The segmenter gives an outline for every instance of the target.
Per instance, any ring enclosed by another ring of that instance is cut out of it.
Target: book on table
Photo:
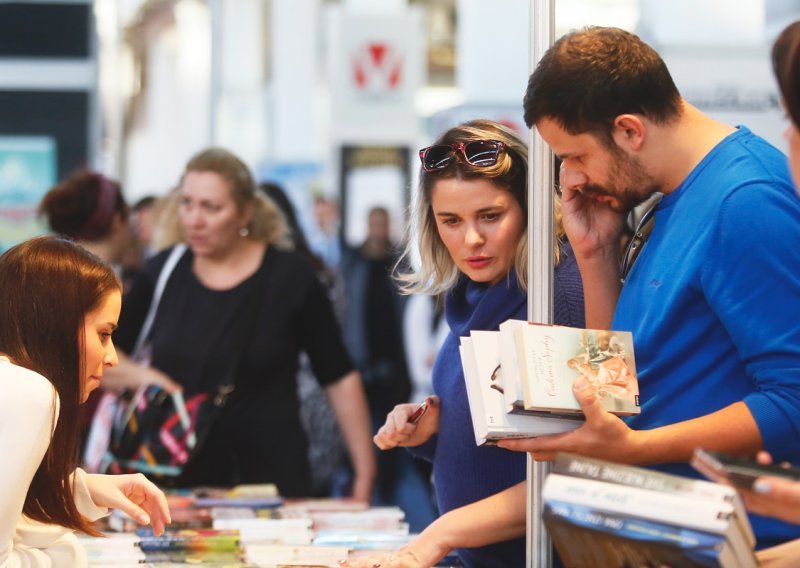
[[[744,507],[736,491],[725,485],[567,454],[559,454],[542,488],[542,518],[563,563],[568,568],[592,565],[613,566],[671,566],[737,568],[755,568],[756,562],[753,550],[755,541]]]

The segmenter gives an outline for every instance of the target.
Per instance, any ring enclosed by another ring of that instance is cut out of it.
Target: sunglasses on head
[[[501,152],[505,148],[505,144],[501,141],[485,139],[466,142],[459,142],[451,144],[440,144],[421,149],[419,154],[423,169],[427,172],[433,172],[442,170],[447,167],[456,159],[459,152],[467,164],[478,167],[487,167],[495,165]]]

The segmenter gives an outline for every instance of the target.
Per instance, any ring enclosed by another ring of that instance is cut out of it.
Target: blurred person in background
[[[39,210],[52,232],[70,239],[112,265],[118,267],[131,242],[129,220],[130,212],[119,184],[98,173],[84,170],[77,172],[56,185],[47,192],[40,203]]]
[[[314,216],[315,224],[309,232],[309,244],[311,249],[321,257],[329,267],[337,267],[342,259],[343,247],[340,232],[340,212],[338,203],[334,198],[323,196],[317,196],[314,200]]]
[[[376,432],[384,416],[396,405],[409,401],[411,386],[405,358],[403,338],[403,315],[405,299],[392,279],[391,272],[398,258],[398,251],[390,236],[390,220],[388,210],[383,207],[374,207],[368,211],[367,236],[358,248],[344,250],[340,266],[345,282],[346,301],[345,305],[344,332],[345,341],[362,376],[373,422],[372,433]],[[436,511],[432,503],[430,480],[414,466],[412,459],[405,451],[378,452],[378,479],[374,500],[377,504],[398,506],[403,509],[413,532],[421,530],[436,518]]]
[[[390,223],[388,210],[382,207],[374,207],[368,213],[368,235],[359,247],[345,251],[341,264],[341,271],[345,281],[346,302],[345,307],[344,329],[345,341],[362,375],[372,415],[377,421],[398,403],[407,401],[410,394],[410,385],[403,345],[402,322],[405,299],[399,292],[391,276],[391,271],[398,258],[398,251],[390,236]]]
[[[154,248],[154,239],[156,228],[158,221],[159,199],[152,195],[148,195],[140,199],[133,205],[132,212],[132,225],[135,238],[141,249],[144,259],[148,259],[156,252]]]
[[[157,226],[159,209],[161,201],[154,196],[149,195],[138,200],[131,209],[130,229],[131,233],[131,241],[121,261],[123,282],[127,290],[135,276],[142,267],[145,261],[154,255],[156,251],[154,243],[155,233]]]
[[[298,377],[298,395],[300,399],[301,420],[309,438],[309,459],[311,467],[312,487],[313,495],[322,497],[330,495],[332,482],[335,475],[343,465],[344,445],[334,412],[325,392],[320,386],[313,373],[309,359],[302,353]],[[328,267],[321,258],[311,251],[298,220],[295,208],[281,187],[273,183],[263,183],[258,186],[278,207],[284,215],[288,224],[290,237],[296,253],[305,258],[316,273],[327,293],[338,319],[341,317],[344,300],[343,282],[337,270]]]
[[[118,388],[154,383],[170,388],[182,388],[188,396],[200,392],[214,393],[229,363],[229,356],[242,344],[244,349],[233,392],[198,455],[188,465],[176,483],[186,486],[213,485],[227,486],[239,483],[275,483],[284,497],[308,496],[311,492],[307,437],[301,424],[297,387],[299,353],[306,352],[315,374],[331,400],[356,472],[351,496],[368,502],[375,477],[375,465],[369,439],[369,416],[360,378],[342,343],[339,328],[323,286],[306,260],[292,251],[285,220],[272,201],[258,191],[246,164],[228,151],[212,147],[197,154],[188,163],[163,217],[165,239],[189,245],[170,275],[159,304],[150,339],[152,348],[151,367],[144,369],[123,356],[106,381],[115,381]],[[118,334],[120,348],[127,352],[134,345],[151,301],[157,277],[170,252],[166,250],[149,260],[124,301]],[[243,338],[231,333],[251,293],[259,301],[254,328]]]
[[[123,274],[123,260],[131,247],[130,211],[119,184],[96,172],[82,170],[61,181],[47,192],[40,203],[39,212],[45,219],[51,231],[71,240],[110,264],[121,278]],[[80,421],[84,438],[100,399],[100,390],[95,390],[82,407]]]

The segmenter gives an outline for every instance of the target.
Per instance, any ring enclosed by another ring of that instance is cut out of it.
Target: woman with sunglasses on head
[[[428,411],[414,424],[409,420],[417,405],[397,405],[373,440],[384,451],[397,446],[411,447],[414,454],[432,461],[434,486],[441,517],[404,548],[391,557],[351,560],[348,566],[432,566],[456,547],[463,565],[506,568],[525,565],[525,497],[526,456],[475,443],[458,346],[460,337],[469,335],[472,330],[497,330],[500,323],[510,318],[527,319],[527,148],[523,141],[506,127],[488,120],[475,120],[450,129],[432,146],[420,151],[422,165],[417,206],[419,225],[418,242],[408,242],[406,257],[410,259],[417,248],[420,256],[419,269],[399,276],[407,293],[445,293],[445,317],[451,330],[433,368],[434,397],[429,397]],[[582,286],[575,260],[559,226],[555,260],[554,320],[557,324],[582,327],[584,322]]]
[[[105,371],[118,363],[111,337],[120,311],[121,284],[109,265],[77,245],[56,237],[41,237],[18,245],[0,256],[0,369],[0,446],[3,451],[3,466],[0,470],[0,566],[19,567],[57,566],[86,567],[88,558],[72,531],[100,535],[91,523],[108,512],[109,507],[120,508],[142,524],[152,524],[155,534],[161,534],[170,517],[164,494],[141,475],[90,475],[77,468],[78,426],[78,407],[100,383]]]

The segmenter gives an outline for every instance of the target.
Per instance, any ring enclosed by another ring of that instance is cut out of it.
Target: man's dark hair
[[[524,99],[524,120],[529,128],[545,117],[555,120],[570,134],[592,132],[605,142],[611,142],[611,129],[615,118],[623,113],[640,114],[658,123],[666,123],[679,116],[681,110],[680,95],[663,61],[657,53],[634,34],[615,28],[589,27],[562,37],[545,53],[530,78]]]

